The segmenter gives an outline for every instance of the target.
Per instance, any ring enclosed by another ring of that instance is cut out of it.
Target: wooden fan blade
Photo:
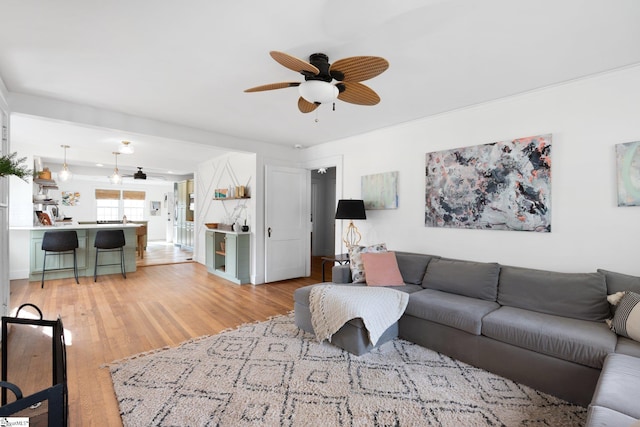
[[[301,73],[305,71],[312,73],[316,75],[320,73],[319,69],[313,65],[305,61],[290,55],[283,52],[271,51],[270,54],[272,58],[285,67],[297,72]]]
[[[345,82],[341,84],[345,87],[344,91],[340,92],[337,99],[350,103],[361,105],[375,105],[380,102],[380,98],[377,93],[367,86],[361,83],[355,82]]]
[[[279,83],[275,83],[263,85],[251,88],[244,90],[244,92],[254,92],[271,90],[292,87],[296,87],[300,85],[300,82],[283,82]]]
[[[346,82],[358,82],[370,79],[380,74],[389,68],[389,62],[384,58],[372,56],[356,56],[335,61],[330,67],[330,73],[334,79]],[[338,79],[340,73],[344,76]]]
[[[298,106],[299,110],[303,113],[308,113],[314,111],[319,105],[320,104],[311,103],[306,100],[302,97],[300,97],[298,101]]]

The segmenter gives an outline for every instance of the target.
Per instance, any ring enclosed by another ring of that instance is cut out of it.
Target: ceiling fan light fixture
[[[119,151],[122,154],[132,154],[134,153],[134,149],[130,141],[121,141],[122,145],[120,146]]]
[[[66,162],[66,149],[70,147],[69,145],[61,145],[61,146],[64,150],[64,160],[62,168],[58,174],[58,179],[63,182],[66,181],[70,180],[72,178],[72,174],[68,167],[67,163]]]
[[[333,103],[337,98],[339,94],[338,88],[334,85],[330,83],[318,80],[309,80],[301,83],[299,86],[299,92],[302,97],[309,102],[316,104]]]
[[[136,179],[146,180],[147,176],[142,170],[142,167],[138,167],[138,171],[133,175],[133,178]]]

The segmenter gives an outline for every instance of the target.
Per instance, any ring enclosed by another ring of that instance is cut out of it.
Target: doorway
[[[313,266],[324,256],[333,256],[335,253],[335,224],[336,194],[336,167],[325,167],[311,170],[311,198],[312,246],[311,251]]]

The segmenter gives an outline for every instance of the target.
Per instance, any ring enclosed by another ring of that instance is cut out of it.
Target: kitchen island
[[[22,227],[12,227],[11,230],[30,230],[30,258],[29,281],[41,281],[44,253],[41,248],[43,236],[46,231],[76,230],[78,236],[77,263],[79,276],[93,276],[95,264],[95,253],[94,242],[97,231],[119,229],[124,230],[126,244],[124,248],[125,264],[125,269],[127,273],[136,271],[136,254],[137,242],[136,229],[140,224],[67,224],[63,225]],[[63,270],[45,271],[45,280],[73,277],[73,254],[47,257],[47,268],[61,269]],[[120,274],[119,253],[115,252],[100,252],[99,264],[105,264],[118,263],[118,265],[98,266],[98,275],[115,274]]]

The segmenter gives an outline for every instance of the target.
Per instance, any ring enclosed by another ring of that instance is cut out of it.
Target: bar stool
[[[124,230],[100,230],[97,231],[94,243],[96,250],[94,273],[94,282],[97,282],[97,266],[103,266],[116,265],[120,264],[123,277],[126,279],[124,251],[125,241]],[[98,256],[99,252],[120,252],[120,263],[98,264]]]
[[[79,284],[78,275],[76,251],[79,245],[78,244],[77,232],[74,230],[68,230],[66,231],[46,231],[43,236],[41,248],[44,252],[44,256],[42,272],[41,287],[42,289],[44,286],[44,279],[46,268],[46,263],[47,255],[56,255],[59,257],[62,255],[73,253],[73,264],[74,276],[77,284]],[[47,271],[61,270],[68,269],[64,267],[58,267],[60,268],[50,269]]]
[[[138,256],[142,259],[144,258],[145,242],[145,238],[147,234],[147,227],[146,225],[142,225],[136,228],[137,242],[137,248]]]

